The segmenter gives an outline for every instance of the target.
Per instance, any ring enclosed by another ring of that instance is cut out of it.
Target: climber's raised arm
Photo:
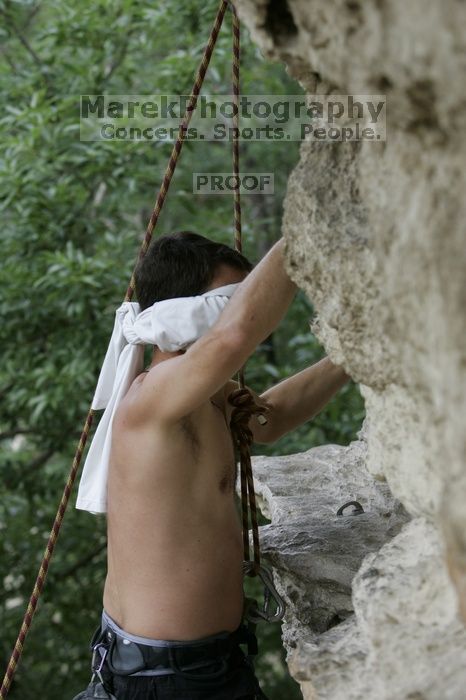
[[[323,359],[302,371],[286,379],[259,395],[255,394],[257,403],[268,406],[266,425],[261,425],[256,417],[251,418],[250,423],[255,443],[271,443],[311,419],[320,412],[335,394],[350,378],[342,368],[334,364],[327,356]],[[231,382],[229,387],[230,391],[237,387],[236,382]]]
[[[215,325],[182,355],[156,365],[149,371],[142,388],[139,404],[142,411],[163,422],[176,421],[194,410],[225,385],[241,367],[259,344],[273,331],[283,317],[293,298],[297,288],[285,272],[283,254],[284,242],[282,238],[240,284]]]

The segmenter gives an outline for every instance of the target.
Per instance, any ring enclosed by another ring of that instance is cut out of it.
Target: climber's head
[[[199,234],[189,231],[182,231],[152,239],[145,256],[138,262],[135,272],[135,288],[138,301],[142,311],[156,302],[177,297],[194,296],[213,288],[242,281],[253,267],[246,257],[224,244],[215,242]]]

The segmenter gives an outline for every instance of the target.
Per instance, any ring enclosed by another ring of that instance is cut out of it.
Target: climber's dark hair
[[[135,271],[135,291],[142,311],[154,303],[165,299],[202,294],[210,286],[219,265],[225,264],[241,271],[251,272],[253,266],[245,256],[224,244],[215,242],[199,234],[189,231],[179,231],[152,240],[144,256],[137,264]]]

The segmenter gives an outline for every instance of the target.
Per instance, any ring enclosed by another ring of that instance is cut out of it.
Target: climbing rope
[[[49,566],[51,561],[92,424],[95,410],[89,409],[63,493],[29,602],[0,689],[0,700],[5,700],[10,688],[23,651],[25,640],[31,626],[45,582]],[[221,0],[208,41],[195,80],[191,95],[166,170],[138,257],[138,261],[145,255],[167,194],[197,101],[228,5],[228,0]],[[246,562],[249,560],[249,543],[247,531],[247,485],[251,502],[251,516],[253,527],[255,558],[253,576],[260,561],[257,522],[252,474],[249,453],[252,436],[246,425],[256,407],[250,403],[251,395],[244,387],[244,379],[241,371],[240,376],[240,388],[233,398],[237,406],[233,412],[232,424],[239,426],[236,430],[241,458],[241,480],[243,519],[243,538]],[[233,163],[234,173],[237,177],[234,195],[235,236],[235,246],[241,253],[241,213],[239,183],[239,148],[237,133],[233,140]],[[233,17],[233,90],[235,98],[236,110],[233,125],[238,127],[239,73],[239,23],[235,8],[231,6]],[[134,269],[125,296],[125,301],[131,301],[135,288]]]
[[[157,198],[156,203],[150,218],[142,245],[139,252],[138,261],[144,256],[150,243],[153,231],[157,222],[171,182],[193,112],[196,107],[198,98],[210,61],[224,17],[228,4],[228,0],[221,0],[219,8],[200,64],[187,108],[179,129],[179,133],[173,148]],[[125,301],[130,301],[133,295],[135,287],[134,273],[135,267],[125,297]]]
[[[244,367],[238,373],[239,389],[230,395],[229,402],[235,407],[232,413],[230,424],[233,437],[236,443],[240,459],[243,546],[244,554],[244,560],[248,563],[250,556],[248,522],[248,499],[250,508],[254,548],[254,566],[252,570],[252,575],[257,575],[260,565],[260,554],[256,506],[250,455],[250,447],[252,443],[253,436],[248,424],[252,415],[261,412],[257,407],[251,394],[245,387],[244,378]],[[239,106],[240,84],[240,33],[239,20],[235,9],[232,5],[233,19],[232,23],[233,39],[232,83],[233,91],[233,159],[234,207],[235,247],[238,252],[242,253],[241,202],[240,195],[239,156]]]
[[[253,435],[248,423],[252,415],[263,413],[264,409],[257,406],[249,390],[245,388],[240,388],[229,395],[229,402],[234,406],[230,422],[230,428],[238,450],[240,459],[242,514],[242,525],[244,558],[245,562],[249,562],[250,558],[248,521],[248,494],[249,496],[249,509],[251,514],[254,554],[254,566],[248,569],[248,575],[258,575],[260,566],[260,551],[257,514],[250,453],[250,447],[253,441]]]
[[[235,185],[234,190],[234,216],[235,238],[235,247],[238,252],[242,253],[241,203],[240,198],[239,157],[239,120],[240,68],[240,33],[239,20],[234,6],[232,6],[233,19],[232,23],[233,39],[232,83],[233,91],[233,138],[232,142],[233,150],[233,173]]]

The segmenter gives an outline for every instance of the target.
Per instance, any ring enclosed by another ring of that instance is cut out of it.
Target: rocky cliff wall
[[[309,294],[317,313],[313,329],[334,361],[342,365],[361,386],[368,412],[361,439],[347,448],[328,446],[280,460],[255,460],[256,485],[272,523],[263,529],[264,548],[275,569],[277,583],[289,604],[283,633],[291,672],[300,682],[305,699],[465,700],[466,696],[466,390],[466,279],[466,118],[464,80],[466,73],[466,3],[452,0],[368,0],[234,0],[241,19],[267,58],[284,61],[290,73],[311,94],[387,95],[387,140],[326,143],[306,140],[288,184],[283,225],[290,276]],[[365,514],[336,516],[337,508],[350,499],[361,501]]]

